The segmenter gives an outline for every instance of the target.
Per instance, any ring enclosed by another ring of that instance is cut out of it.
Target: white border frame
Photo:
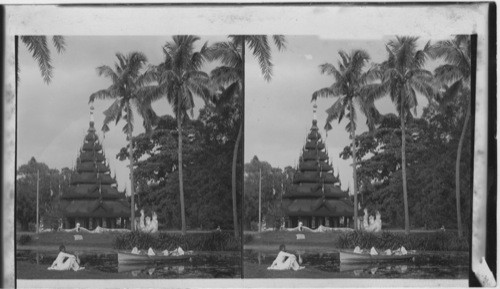
[[[230,5],[226,6],[187,6],[183,5],[126,7],[120,6],[6,6],[6,25],[4,113],[4,172],[2,221],[4,226],[3,244],[5,257],[3,261],[5,287],[11,287],[14,283],[14,254],[15,250],[13,233],[14,215],[15,148],[15,111],[16,99],[14,95],[14,35],[152,35],[195,34],[199,35],[248,34],[320,35],[324,37],[367,39],[387,35],[416,35],[426,38],[448,37],[453,34],[478,34],[478,46],[475,133],[473,219],[473,252],[472,267],[476,267],[485,250],[484,246],[486,227],[485,221],[487,162],[487,123],[488,90],[487,75],[488,43],[488,5],[484,3],[429,5],[425,3],[397,6],[390,3],[386,5],[326,4],[316,5],[294,4],[263,6]],[[170,280],[64,280],[64,284],[53,280],[18,280],[17,287],[98,287],[102,286],[159,287],[171,286],[176,287],[339,287],[445,286],[460,287],[468,285],[468,280],[347,279],[303,280],[282,279],[208,280]]]

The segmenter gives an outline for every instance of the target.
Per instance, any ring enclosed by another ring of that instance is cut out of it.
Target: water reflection
[[[165,263],[131,264],[118,264],[117,253],[84,253],[78,254],[82,265],[88,270],[95,270],[109,274],[109,278],[127,278],[127,276],[135,278],[241,278],[241,256],[239,252],[200,252],[188,260],[183,260]],[[37,252],[25,250],[20,250],[16,252],[16,262],[27,262],[38,265],[45,266],[50,265],[57,256],[56,252]]]
[[[298,255],[302,265],[313,270],[318,270],[330,273],[326,276],[333,278],[345,278],[346,276],[366,278],[468,278],[468,257],[467,253],[426,252],[421,253],[414,261],[370,263],[362,263],[348,264],[340,263],[338,253],[308,253],[302,252],[293,252]],[[245,262],[256,263],[263,266],[269,266],[273,261],[277,254],[272,252],[267,254],[250,250],[245,250],[244,255]],[[247,276],[250,277],[260,277],[258,276]]]

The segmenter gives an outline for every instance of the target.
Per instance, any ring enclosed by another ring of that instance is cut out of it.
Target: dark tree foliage
[[[30,230],[30,224],[36,223],[36,208],[37,186],[37,172],[38,170],[40,179],[39,184],[39,210],[40,218],[45,228],[50,228],[57,227],[57,223],[60,216],[59,206],[58,208],[60,193],[69,188],[69,178],[66,182],[65,176],[72,173],[68,168],[63,168],[62,173],[55,169],[51,169],[44,163],[39,163],[33,156],[28,163],[21,165],[17,171],[16,182],[16,221],[20,224],[22,232]]]
[[[259,170],[262,177],[261,197],[262,209],[262,220],[268,228],[275,227],[279,227],[281,223],[281,218],[284,217],[281,207],[281,201],[282,197],[292,187],[292,177],[294,173],[294,169],[290,167],[286,167],[283,171],[281,168],[275,168],[265,161],[260,161],[256,155],[250,162],[245,164],[245,205],[243,211],[244,225],[245,229],[249,229],[258,230],[259,194]]]
[[[459,101],[445,107],[432,104],[425,108],[422,118],[412,119],[408,124],[405,136],[407,144],[406,150],[408,175],[408,196],[412,218],[411,227],[416,228],[438,229],[443,225],[447,228],[456,228],[456,218],[454,190],[454,167],[457,147],[465,114],[465,105]],[[401,144],[401,133],[399,117],[393,114],[384,115],[379,127],[373,132],[366,132],[356,137],[356,144],[359,164],[357,171],[359,177],[358,182],[363,199],[362,206],[372,210],[380,210],[384,226],[395,227],[404,227],[404,211],[401,190],[402,181],[400,148]],[[469,131],[464,146],[461,168],[463,172],[461,179],[461,200],[464,204],[461,210],[461,215],[467,228],[470,228],[471,191],[472,173],[471,135]],[[350,146],[346,146],[340,156],[346,160],[352,155]]]
[[[234,106],[227,105],[216,109],[210,104],[201,110],[197,120],[184,120],[182,133],[183,141],[183,172],[186,180],[184,189],[185,193],[187,226],[192,229],[214,229],[219,226],[223,229],[233,229],[232,218],[231,179],[232,151],[237,134],[238,124],[231,121],[229,115],[234,113]],[[176,119],[167,115],[160,118],[157,125],[150,134],[142,134],[134,138],[134,156],[136,163],[134,170],[138,191],[137,198],[138,208],[145,209],[146,214],[155,211],[158,215],[160,229],[180,229],[181,225],[179,198],[177,139],[178,135]],[[117,156],[121,161],[128,157],[127,148],[122,148]],[[237,167],[241,174],[241,163]],[[241,189],[241,180],[238,185]]]

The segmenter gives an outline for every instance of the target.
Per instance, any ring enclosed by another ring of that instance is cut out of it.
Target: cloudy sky
[[[158,64],[162,59],[161,47],[171,36],[147,37],[117,36],[84,36],[72,37],[66,36],[66,51],[58,55],[52,46],[52,58],[55,69],[52,82],[48,85],[43,82],[37,65],[23,44],[19,46],[20,81],[18,91],[17,118],[17,166],[24,164],[32,157],[54,168],[73,167],[80,147],[89,125],[89,110],[88,99],[90,94],[110,85],[110,80],[97,76],[96,67],[103,65],[114,65],[116,52],[143,51],[151,64]],[[382,62],[386,56],[384,45],[388,39],[372,40],[348,40],[324,39],[314,36],[287,36],[287,51],[279,52],[273,47],[274,76],[271,82],[265,82],[255,59],[248,52],[246,57],[245,144],[245,163],[255,155],[278,168],[296,164],[307,133],[311,126],[312,114],[311,93],[332,83],[332,79],[319,73],[318,65],[326,62],[337,63],[339,49],[347,51],[360,48],[367,50],[374,62]],[[125,162],[118,161],[115,156],[126,143],[122,122],[116,126],[111,125],[104,139],[102,132],[98,132],[113,174],[116,173],[120,191],[129,187],[128,172]],[[343,189],[347,188],[351,180],[350,160],[342,160],[338,156],[343,147],[349,144],[348,133],[344,130],[345,122],[333,128],[327,135],[322,131],[335,170],[339,169]],[[95,126],[100,129],[103,119],[103,112],[112,101],[95,101]],[[318,101],[318,122],[322,128],[326,117],[325,109],[334,102],[330,99]],[[154,107],[158,114],[171,114],[171,110],[165,99],[156,103]],[[376,103],[382,113],[394,112],[394,106],[387,99]],[[203,36],[198,45],[206,41],[212,43],[225,40],[226,36]],[[364,117],[358,113],[358,134],[367,130]],[[136,117],[135,136],[143,131],[141,118]],[[426,105],[426,99],[420,98],[421,105]],[[208,72],[214,64],[204,67]],[[201,105],[199,101],[197,112]]]
[[[171,36],[147,37],[116,36],[78,37],[66,37],[66,51],[59,55],[51,44],[54,70],[53,81],[48,85],[44,83],[37,65],[23,44],[19,45],[20,82],[18,87],[17,120],[17,166],[27,163],[31,157],[35,157],[37,161],[46,163],[51,168],[73,167],[80,147],[89,125],[89,108],[88,101],[90,94],[111,84],[110,80],[97,75],[96,68],[101,65],[114,66],[116,58],[115,53],[120,52],[125,54],[134,51],[141,51],[147,56],[150,63],[157,64],[163,60],[162,47],[167,41],[171,41]],[[119,189],[123,190],[125,186],[129,187],[127,162],[117,160],[115,156],[126,143],[125,135],[122,133],[123,121],[116,126],[110,124],[110,130],[104,138],[99,130],[99,136],[111,168],[112,173],[116,172]],[[96,128],[100,129],[104,118],[102,112],[113,102],[99,100],[94,103]],[[159,115],[171,114],[171,110],[166,100],[161,100],[153,106]],[[200,47],[206,40],[210,43],[226,40],[226,36],[205,36],[197,43]],[[143,132],[142,120],[136,115],[134,136]]]
[[[369,53],[372,62],[380,63],[386,59],[387,55],[385,44],[391,37],[366,40],[356,39],[326,39],[315,36],[287,36],[288,47],[284,52],[273,51],[273,61],[275,65],[273,79],[269,82],[264,81],[260,74],[259,66],[251,55],[247,53],[246,69],[245,118],[245,157],[246,161],[256,156],[262,161],[268,161],[272,166],[283,168],[289,165],[294,166],[298,163],[299,156],[310,128],[313,116],[311,98],[313,92],[321,88],[331,85],[333,81],[333,77],[320,74],[319,65],[327,62],[336,65],[339,59],[338,50],[349,52],[354,49],[364,49]],[[352,181],[352,160],[342,160],[339,155],[345,146],[350,144],[349,135],[345,130],[346,121],[332,123],[333,129],[326,135],[323,128],[326,118],[326,109],[333,104],[334,99],[322,99],[317,101],[318,109],[317,117],[321,133],[326,144],[335,172],[339,171],[343,190],[348,188]],[[394,105],[386,98],[380,100],[375,104],[381,113],[395,112]],[[357,113],[357,134],[367,131],[366,120],[362,114]],[[427,100],[419,95],[419,104],[418,115],[422,113],[422,107],[427,104]],[[428,39],[420,39],[419,44],[421,49]],[[428,69],[435,67],[435,63],[429,63]]]

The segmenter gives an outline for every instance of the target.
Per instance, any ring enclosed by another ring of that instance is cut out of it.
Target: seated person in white
[[[280,251],[278,255],[270,267],[266,268],[269,270],[287,270],[292,269],[296,271],[304,268],[299,265],[297,261],[296,256],[287,252],[286,253],[286,248],[284,244],[282,244],[279,248]]]
[[[65,245],[61,245],[59,248],[60,251],[57,257],[50,267],[49,266],[48,270],[57,270],[61,271],[72,270],[76,271],[85,269],[83,268],[85,267],[80,267],[78,257],[74,255],[66,253]]]

